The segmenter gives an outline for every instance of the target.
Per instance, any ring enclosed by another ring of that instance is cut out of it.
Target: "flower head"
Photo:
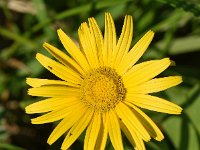
[[[48,143],[52,144],[65,133],[67,133],[60,149],[68,149],[79,136],[82,132],[86,131],[84,142],[84,150],[101,150],[105,149],[107,138],[109,137],[113,146],[117,150],[123,150],[123,145],[121,133],[122,130],[135,149],[140,150],[145,149],[144,141],[148,141],[152,138],[161,141],[164,137],[157,125],[139,108],[143,108],[159,112],[171,114],[180,114],[183,109],[179,106],[161,98],[149,94],[161,91],[176,85],[182,82],[181,76],[174,76],[159,78],[154,78],[159,74],[169,67],[171,63],[170,59],[166,58],[159,60],[153,60],[135,64],[143,54],[152,40],[154,35],[154,31],[149,31],[130,49],[133,31],[133,24],[131,15],[125,16],[122,32],[118,40],[116,38],[116,34],[114,22],[110,14],[106,12],[105,17],[105,32],[103,36],[94,18],[88,18],[89,23],[82,23],[78,31],[79,39],[79,47],[59,28],[58,35],[63,45],[69,54],[69,56],[55,47],[45,42],[43,47],[54,56],[60,62],[58,62],[38,53],[36,58],[44,67],[61,79],[55,80],[31,78],[27,78],[27,84],[33,87],[28,90],[28,94],[34,96],[40,96],[46,99],[32,104],[26,107],[27,114],[40,113],[47,113],[31,120],[33,124],[42,124],[62,120],[53,131],[48,139]]]

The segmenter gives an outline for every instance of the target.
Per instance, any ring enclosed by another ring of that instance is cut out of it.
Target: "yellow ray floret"
[[[58,49],[55,47],[47,43],[44,43],[43,46],[46,50],[58,60],[63,64],[66,66],[68,66],[74,70],[79,72],[80,73],[82,74],[80,75],[84,75],[85,73],[81,67],[70,57],[63,52]]]
[[[123,146],[121,133],[119,121],[114,111],[112,110],[111,110],[108,112],[107,113],[106,119],[108,120],[108,128],[109,136],[114,148],[117,150],[123,150]]]
[[[60,29],[58,29],[58,32],[57,30],[60,39],[62,43],[65,48],[74,59],[85,71],[87,71],[91,68],[90,67],[86,59],[83,54],[82,54],[80,50],[70,38]]]
[[[85,129],[87,127],[93,116],[93,113],[95,112],[88,110],[80,120],[75,123],[69,131],[63,142],[61,149],[64,150],[68,149],[71,145],[80,135]]]
[[[148,31],[134,46],[129,52],[126,56],[124,56],[122,60],[117,68],[117,69],[119,73],[119,74],[123,74],[135,64],[143,54],[151,42],[153,38],[154,34],[154,32],[152,31]]]
[[[126,127],[122,121],[120,121],[120,125],[122,130],[130,142],[136,150],[145,150],[145,146],[143,140],[140,135],[139,135],[135,132],[133,131],[135,130],[130,130]]]
[[[101,123],[101,118],[100,113],[96,112],[98,113],[94,113],[94,116],[87,129],[86,132],[84,143],[84,149],[89,149],[87,150],[91,149],[91,150],[95,148],[96,141],[98,137],[99,132]]]
[[[39,53],[36,55],[36,59],[47,69],[54,74],[60,78],[64,80],[72,83],[79,84],[81,79],[79,74],[70,68],[62,65],[59,63]],[[66,73],[63,73],[64,72]]]
[[[94,18],[90,18],[88,19],[90,28],[91,35],[94,39],[94,43],[96,48],[97,53],[96,51],[98,58],[100,67],[101,66],[103,66],[103,58],[102,54],[104,46],[103,41],[103,36],[101,31],[98,25],[97,24],[96,20]]]
[[[165,113],[174,114],[180,114],[182,110],[183,109],[179,106],[173,103],[168,101],[161,98],[155,97],[155,96],[139,94],[127,94],[126,101],[130,102],[135,105],[140,106],[138,107],[145,108],[151,110]]]
[[[101,115],[101,125],[100,129],[96,143],[96,144],[94,149],[103,150],[105,149],[108,135],[108,119],[106,119],[106,115],[105,113]]]
[[[137,64],[134,68],[134,65],[123,77],[125,86],[128,88],[135,86],[136,86],[149,80],[153,78],[165,70],[170,64],[170,60],[167,58],[161,60],[155,61],[146,65],[142,67],[138,67]],[[138,65],[140,65],[139,63]],[[135,68],[136,66],[136,70]]]
[[[143,112],[138,108],[132,104],[130,103],[125,103],[134,109],[132,109],[133,112],[137,117],[143,125],[150,135],[150,136],[159,141],[161,141],[164,137],[162,133],[155,123]]]
[[[85,115],[86,109],[82,107],[78,107],[78,109],[73,110],[73,112],[69,114],[69,116],[64,118],[57,126],[53,131],[49,137],[47,141],[50,144],[54,143],[58,138],[62,136],[65,132],[71,128],[74,124],[75,123],[78,121],[79,121],[79,119]],[[68,119],[68,117],[70,118],[72,119]],[[74,117],[75,116],[77,117]]]
[[[123,24],[122,32],[117,43],[116,49],[113,50],[113,62],[112,62],[115,68],[120,64],[121,60],[124,56],[125,55],[126,55],[130,47],[133,35],[133,23],[132,16],[128,16],[130,15],[126,16],[125,15],[124,26]]]
[[[60,109],[65,108],[68,106],[75,105],[73,104],[77,103],[77,98],[75,97],[58,98],[52,97],[54,98],[50,98],[36,102],[26,107],[26,113],[32,114],[35,113],[42,113],[51,111]]]
[[[39,87],[47,85],[60,85],[72,87],[78,87],[76,88],[80,87],[80,85],[65,81],[57,80],[42,79],[34,78],[27,78],[26,83],[31,86],[34,87]]]
[[[78,31],[80,43],[81,49],[84,53],[86,57],[88,62],[92,68],[96,68],[99,67],[99,62],[97,54],[97,50],[95,44],[95,40],[93,34],[91,34],[90,30],[87,24],[88,23],[82,23]]]
[[[110,14],[108,13],[106,13],[105,16],[105,25],[104,42],[104,48],[102,54],[103,52],[103,61],[105,66],[111,66],[112,58],[113,57],[111,57],[113,52],[116,48],[116,34],[114,22]]]
[[[149,141],[150,140],[150,136],[149,134],[141,123],[135,115],[125,104],[121,103],[115,108],[116,112],[122,121],[126,126],[129,129],[130,133],[133,129],[133,132],[137,132],[145,141]]]
[[[152,93],[162,91],[169,88],[177,85],[181,83],[182,81],[182,77],[180,76],[172,76],[170,77],[156,78],[148,81],[144,83],[140,84],[142,85],[135,86],[131,88],[128,89],[128,93]]]
[[[63,98],[71,96],[78,96],[80,92],[80,89],[70,87],[61,85],[49,85],[51,86],[46,86],[31,88],[28,90],[28,94],[34,96],[51,97],[61,97]]]

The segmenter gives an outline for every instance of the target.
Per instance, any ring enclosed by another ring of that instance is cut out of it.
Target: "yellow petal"
[[[136,133],[133,128],[131,131],[130,128],[128,129],[121,120],[120,122],[120,125],[122,130],[131,144],[132,144],[135,150],[145,150],[145,146],[142,138],[137,134]]]
[[[180,76],[169,76],[171,77],[156,78],[146,82],[140,85],[130,88],[128,88],[128,92],[131,93],[152,93],[162,91],[169,88],[177,85],[181,83],[182,81],[182,77]]]
[[[126,73],[123,77],[124,83],[127,88],[129,88],[138,85],[147,81],[153,78],[165,70],[170,64],[170,60],[167,58],[165,58],[163,59],[147,63],[144,64],[146,65],[142,65],[142,62],[140,66],[144,66],[142,67],[138,67],[137,65],[135,66]],[[136,68],[136,69],[133,68],[137,67]]]
[[[106,115],[104,112],[102,115],[101,125],[97,141],[94,149],[97,150],[95,149],[99,150],[103,150],[105,149],[108,135],[108,120],[106,119]]]
[[[116,48],[116,34],[114,22],[112,17],[110,13],[105,13],[105,27],[104,42],[103,57],[104,65],[106,66],[110,66],[111,64],[112,59],[110,58],[112,58],[112,54],[113,52]]]
[[[132,16],[128,15],[126,16],[125,17],[123,26],[122,31],[122,32],[118,41],[117,44],[116,50],[114,50],[113,56],[114,68],[118,68],[118,66],[120,63],[122,59],[127,53],[130,48],[131,43],[133,35],[133,23]]]
[[[58,34],[58,35],[63,45],[68,52],[73,58],[82,68],[83,70],[87,71],[91,68],[90,67],[85,57],[80,50],[72,40],[60,29],[57,30]]]
[[[173,103],[158,97],[153,96],[149,95],[137,94],[127,94],[126,97],[126,101],[127,101],[142,108],[143,108],[155,111],[171,114],[180,114],[182,110],[183,109],[179,106]]]
[[[116,106],[116,110],[115,108],[117,114],[122,121],[129,130],[133,130],[134,127],[134,131],[138,133],[145,141],[149,141],[150,140],[150,136],[149,134],[143,126],[135,115],[125,104],[121,103],[120,103]]]
[[[151,61],[146,61],[135,65],[123,75],[124,78],[129,76],[135,72],[140,70],[145,67],[154,63],[155,65],[155,63],[161,61],[159,60],[149,60]]]
[[[98,113],[94,113],[94,116],[87,129],[86,132],[84,143],[84,150],[93,150],[95,146],[97,138],[99,133],[101,122],[101,118],[100,113],[96,112]]]
[[[122,75],[136,63],[146,50],[149,45],[151,42],[153,38],[154,34],[154,32],[152,31],[148,31],[134,46],[124,58],[123,56],[123,58],[117,69],[119,74]]]
[[[162,133],[155,123],[143,112],[138,108],[132,104],[131,104],[127,102],[126,103],[126,104],[133,108],[134,113],[146,129],[150,135],[150,136],[159,141],[161,141],[164,137]]]
[[[75,123],[69,131],[63,142],[61,149],[64,150],[68,149],[80,135],[85,129],[87,127],[93,116],[93,111],[89,110],[87,110],[82,118],[80,118],[80,120]]]
[[[79,38],[81,47],[83,51],[84,52],[88,62],[89,62],[89,63],[91,67],[91,68],[95,68],[99,67],[99,63],[97,55],[97,49],[95,43],[94,35],[92,34],[91,33],[89,28],[87,24],[87,23],[83,22],[85,23],[82,23],[78,31]]]
[[[103,46],[103,36],[101,31],[95,19],[93,18],[89,18],[88,21],[89,19],[89,23],[91,34],[93,34],[96,46],[98,58],[99,60],[100,66],[103,66],[103,60],[102,56]]]
[[[55,85],[53,86],[45,86],[33,88],[31,88],[28,90],[28,94],[34,96],[50,97],[63,97],[61,98],[65,97],[74,96],[78,96],[80,92],[80,89],[70,87],[66,86],[57,85],[57,86]]]
[[[82,107],[77,107],[77,108],[60,122],[53,131],[49,137],[47,143],[51,145],[52,144],[61,136],[74,125],[75,122],[76,124],[77,120],[78,122],[80,118],[83,117],[84,113],[85,114],[86,109],[85,109]]]
[[[31,119],[32,124],[41,124],[48,123],[52,122],[57,121],[66,117],[74,110],[77,108],[79,108],[81,106],[80,102],[77,102],[77,103],[61,109],[55,110],[53,111],[38,117],[33,119]]]
[[[30,114],[37,113],[42,113],[51,111],[63,108],[69,106],[73,105],[73,104],[77,103],[77,98],[75,97],[69,97],[67,98],[50,98],[43,100],[39,101],[29,105],[25,108],[26,112],[26,113]]]
[[[77,72],[81,73],[81,75],[84,75],[85,73],[81,67],[71,58],[63,52],[58,49],[55,47],[47,43],[44,43],[43,46],[46,50],[50,53],[58,60],[63,64],[66,66],[67,66],[73,69],[74,70],[79,71]]]
[[[71,69],[47,57],[39,53],[36,56],[36,58],[44,67],[57,76],[63,80],[67,81],[72,83],[79,84],[82,79],[81,79],[79,74]]]
[[[110,139],[113,146],[115,150],[122,150],[124,149],[123,146],[121,132],[119,122],[117,117],[115,113],[115,112],[112,111],[114,110],[110,110],[107,114],[107,118],[105,119],[108,119],[109,129],[108,127],[109,135]]]
[[[27,78],[26,81],[27,84],[33,87],[38,87],[46,85],[62,85],[76,87],[80,87],[80,85],[71,83],[69,82],[58,80],[41,79],[35,78]]]

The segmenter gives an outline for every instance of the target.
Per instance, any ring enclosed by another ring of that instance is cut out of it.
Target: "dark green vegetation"
[[[171,67],[160,76],[175,75],[182,75],[184,82],[178,86],[157,94],[161,97],[168,99],[182,106],[184,110],[181,116],[170,115],[153,112],[147,112],[163,131],[165,138],[161,143],[154,140],[146,144],[147,149],[160,150],[171,150],[175,149],[188,150],[200,150],[200,83],[200,5],[197,0],[135,0],[89,0],[74,0],[70,1],[58,0],[21,0],[25,5],[26,10],[15,0],[0,0],[0,150],[46,150],[44,149],[56,150],[61,146],[62,138],[51,147],[45,142],[56,124],[34,125],[30,125],[30,117],[35,117],[36,115],[31,116],[24,113],[25,106],[40,99],[26,95],[28,87],[25,82],[25,77],[56,78],[43,68],[35,59],[35,55],[38,51],[49,56],[42,46],[43,42],[47,41],[61,49],[64,50],[56,34],[56,29],[61,28],[69,35],[77,40],[77,29],[81,22],[86,21],[88,17],[94,16],[103,30],[104,21],[104,12],[108,11],[112,14],[115,20],[118,35],[120,34],[123,22],[123,18],[127,14],[134,16],[134,34],[133,45],[147,30],[151,29],[156,32],[154,40],[141,60],[160,59],[160,58],[169,57],[176,62],[176,67]],[[71,148],[77,150],[82,149],[83,141],[83,135],[79,139]],[[125,138],[124,146],[126,150],[132,149],[129,142]],[[107,150],[113,149],[108,141]]]

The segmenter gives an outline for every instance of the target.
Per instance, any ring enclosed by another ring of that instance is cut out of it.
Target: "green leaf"
[[[36,46],[36,44],[32,41],[25,37],[14,32],[8,30],[4,28],[0,27],[0,35],[1,35],[8,38],[9,39],[13,40],[26,45],[31,48],[35,48]]]
[[[48,16],[44,1],[45,0],[33,0],[33,4],[35,4],[37,11],[36,16],[39,22],[42,22],[44,20],[48,20],[49,17]],[[48,38],[53,36],[54,35],[52,31],[53,29],[49,27],[51,26],[47,26],[43,29],[46,35],[47,38],[48,36]]]
[[[185,108],[185,112],[190,119],[191,122],[198,132],[199,136],[200,134],[200,122],[199,111],[198,111],[200,107],[200,86],[198,83],[189,94],[188,97],[188,102],[183,105],[187,108]]]
[[[165,140],[160,141],[156,141],[152,139],[151,141],[146,143],[146,149],[149,150],[170,150],[169,146],[168,146],[166,141],[168,140],[163,139]]]
[[[7,150],[24,150],[26,149],[22,148],[12,145],[4,143],[0,143],[0,149]]]
[[[185,53],[193,52],[195,51],[199,51],[200,49],[200,36],[188,36],[186,37],[174,39],[169,50],[169,54],[174,55]]]
[[[48,24],[52,22],[52,21],[64,19],[64,18],[78,14],[80,14],[80,13],[88,11],[92,9],[92,7],[96,7],[94,8],[98,10],[101,9],[106,8],[112,6],[122,4],[130,1],[132,0],[122,0],[124,1],[118,0],[112,0],[108,1],[104,0],[105,1],[99,1],[95,3],[90,3],[70,9],[68,9],[58,14],[52,18],[50,19],[46,19],[41,22],[32,28],[30,32],[29,33],[29,34],[32,33],[36,32],[47,25]]]
[[[175,149],[188,150],[199,150],[199,135],[197,134],[195,129],[191,123],[186,116],[182,115],[180,116],[176,116],[170,117],[166,120],[163,123],[164,130],[165,130],[168,137],[168,138],[175,148]]]
[[[200,16],[200,7],[189,1],[185,0],[156,0],[158,1],[172,6],[172,7],[184,9],[182,10],[187,11],[192,13],[196,16]]]
[[[200,136],[200,126],[199,128],[200,120],[198,111],[200,107],[200,95],[199,91],[200,89],[200,85],[196,84],[198,85],[194,86],[190,91],[186,90],[184,92],[188,94],[184,97],[187,97],[187,101],[182,105],[183,109],[183,111],[182,115],[178,116],[171,116],[166,118],[163,123],[164,131],[166,131],[167,137],[168,135],[167,139],[172,143],[175,148],[175,149],[188,150],[199,150],[200,146],[199,144]]]

